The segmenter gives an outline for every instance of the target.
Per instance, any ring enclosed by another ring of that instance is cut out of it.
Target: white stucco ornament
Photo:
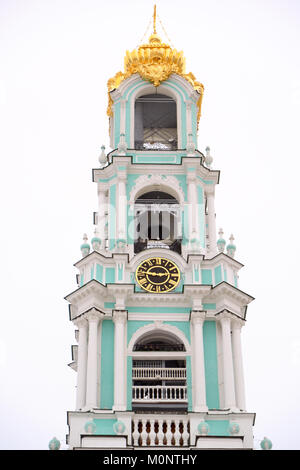
[[[209,426],[207,422],[203,421],[204,422],[199,423],[198,428],[197,428],[200,435],[207,435],[209,431]]]
[[[88,243],[88,239],[87,234],[84,234],[83,236],[83,240],[84,242],[80,247],[82,255],[82,257],[83,257],[87,256],[90,252],[90,245]]]
[[[107,156],[105,152],[105,147],[103,144],[101,147],[101,152],[98,160],[99,160],[100,167],[104,167],[107,163]]]
[[[118,434],[123,434],[125,430],[125,424],[121,421],[116,421],[118,422],[114,423],[113,428],[115,433]]]
[[[85,423],[84,428],[85,432],[89,434],[94,434],[96,430],[96,425],[93,421],[89,421]]]
[[[235,435],[239,433],[240,429],[240,428],[239,424],[235,422],[231,422],[229,426],[229,432],[231,435]]]

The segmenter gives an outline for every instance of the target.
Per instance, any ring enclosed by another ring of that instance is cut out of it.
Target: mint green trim
[[[109,249],[111,250],[113,249],[115,245],[116,233],[116,184],[114,184],[110,186],[109,195],[110,206],[109,219]]]
[[[103,283],[103,266],[98,264],[96,266],[96,280],[97,280],[102,283]]]
[[[188,200],[187,187],[186,175],[174,175],[177,179],[179,182],[179,184],[183,191],[184,195],[185,202],[189,201]]]
[[[114,309],[115,307],[115,302],[104,302],[104,308],[111,309],[109,308]]]
[[[84,276],[83,272],[80,276],[80,285],[81,287],[84,283]]]
[[[180,307],[137,307],[129,306],[125,308],[127,309],[129,313],[190,313],[191,309],[190,308]]]
[[[210,420],[206,419],[206,421],[209,427],[208,435],[215,436],[228,436],[230,435],[229,430],[229,424],[230,424],[229,420]]]
[[[175,156],[155,155],[146,155],[142,156],[137,156],[133,158],[133,163],[147,163],[151,164],[151,163],[155,164],[164,163],[171,163],[175,164],[180,162],[177,161],[180,159],[180,156],[174,155]]]
[[[222,282],[223,278],[222,280],[222,269],[221,265],[218,266],[214,268],[215,281],[215,285],[216,285]]]
[[[207,285],[211,285],[213,284],[212,279],[212,273],[211,269],[201,269],[201,272],[202,284]]]
[[[187,389],[188,405],[188,411],[191,412],[193,411],[193,407],[192,388],[192,375],[191,358],[192,357],[188,356],[186,358],[186,366],[187,382],[186,380],[187,385]]]
[[[116,177],[116,174],[112,175],[111,177],[104,179],[100,179],[99,177],[98,181],[102,183],[106,183],[112,180]]]
[[[237,289],[238,287],[238,278],[235,274],[234,276],[234,285]]]
[[[93,419],[93,423],[95,423],[96,427],[95,433],[93,434],[100,435],[116,435],[116,434],[113,427],[114,425],[117,421],[117,419],[98,418],[94,418],[96,419]]]
[[[132,356],[128,356],[127,359],[127,410],[130,411],[132,410]]]
[[[206,310],[215,310],[216,308],[216,304],[214,303],[204,303],[203,305],[203,309]]]
[[[134,210],[130,206],[128,202],[127,207],[127,243],[132,245],[134,242],[134,238],[135,234],[134,232],[135,228],[134,217]],[[136,182],[136,179],[140,177],[142,175],[138,174],[130,174],[128,175],[127,176],[127,180],[126,189],[127,201],[131,200],[130,199],[130,194]]]
[[[100,384],[101,388],[100,399],[100,409],[112,409],[113,405],[114,389],[114,325],[112,320],[104,320],[102,323],[101,348],[101,365]]]
[[[107,267],[105,270],[105,274],[106,284],[116,283],[115,282],[115,268],[113,267]]]
[[[191,112],[192,129],[193,135],[193,140],[196,147],[197,149],[197,124],[198,126],[197,119],[197,112],[198,114],[197,105],[194,103],[192,103]]]
[[[140,328],[149,324],[153,323],[153,321],[137,321],[129,320],[127,323],[127,344],[129,344],[133,334]]]
[[[121,170],[125,170],[128,168],[124,165],[119,165],[117,168],[117,169],[123,171]]]
[[[209,409],[219,409],[219,396],[218,373],[217,344],[216,331],[216,323],[213,321],[205,321],[203,327],[203,334],[204,356],[205,369],[206,391],[206,397],[207,405]]]

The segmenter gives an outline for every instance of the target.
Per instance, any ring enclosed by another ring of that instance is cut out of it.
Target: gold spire
[[[197,121],[199,122],[201,110],[202,97],[204,89],[203,85],[197,81],[192,73],[185,74],[185,60],[183,53],[171,48],[171,46],[162,42],[156,31],[156,20],[157,18],[156,5],[154,5],[153,20],[153,32],[149,38],[148,43],[140,46],[131,52],[127,51],[124,60],[124,72],[118,72],[115,76],[108,80],[108,87],[109,101],[107,113],[110,117],[112,114],[112,101],[110,95],[110,91],[119,87],[122,82],[133,74],[138,73],[142,79],[152,82],[155,87],[159,86],[163,81],[167,80],[172,73],[176,73],[186,79],[200,95],[197,103],[198,109]]]
[[[156,34],[156,3],[154,6],[153,21],[153,33]]]

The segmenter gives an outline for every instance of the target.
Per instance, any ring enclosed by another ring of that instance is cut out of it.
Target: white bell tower
[[[156,31],[156,13],[155,9],[152,33],[148,42],[132,52],[126,52],[124,72],[119,72],[108,81],[110,135],[112,151],[107,154],[102,146],[98,167],[93,170],[93,181],[97,187],[98,203],[91,239],[85,233],[81,249],[82,257],[76,264],[78,286],[65,298],[69,303],[70,320],[74,324],[77,343],[73,348],[73,361],[70,366],[77,372],[76,409],[68,412],[68,444],[70,449],[156,448],[195,449],[253,449],[254,414],[246,411],[241,335],[245,323],[247,306],[254,299],[238,287],[238,272],[244,266],[234,258],[236,250],[232,234],[227,245],[222,228],[217,238],[215,207],[215,188],[219,181],[219,171],[212,169],[213,160],[208,147],[203,155],[197,148],[197,137],[204,86],[190,73],[186,73],[184,55],[162,42]]]

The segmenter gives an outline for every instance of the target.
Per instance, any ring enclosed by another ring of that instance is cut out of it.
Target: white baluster
[[[164,434],[163,431],[163,421],[162,419],[158,419],[158,431],[157,435],[158,441],[158,445],[161,446],[163,445]]]
[[[182,436],[183,442],[183,446],[187,446],[188,445],[189,435],[187,427],[188,423],[185,419],[183,422],[183,431]]]
[[[174,422],[175,424],[175,429],[174,436],[175,442],[175,446],[179,446],[180,444],[181,432],[180,434],[179,428],[180,422],[177,418]]]
[[[154,419],[150,419],[150,430],[149,434],[150,442],[150,446],[154,446],[155,445],[155,441],[156,435],[154,427],[155,425],[155,421]]]
[[[138,429],[139,420],[138,419],[134,419],[134,430],[132,434],[133,441],[133,445],[136,446],[138,446],[138,443],[140,435]]]
[[[146,446],[147,445],[147,441],[148,435],[146,428],[147,426],[147,422],[146,420],[142,420],[142,427],[141,436],[142,442],[142,446]]]
[[[171,426],[171,421],[166,421],[166,425],[167,427],[166,432],[165,436],[166,434],[167,444],[165,445],[170,446],[171,444],[172,437]]]

